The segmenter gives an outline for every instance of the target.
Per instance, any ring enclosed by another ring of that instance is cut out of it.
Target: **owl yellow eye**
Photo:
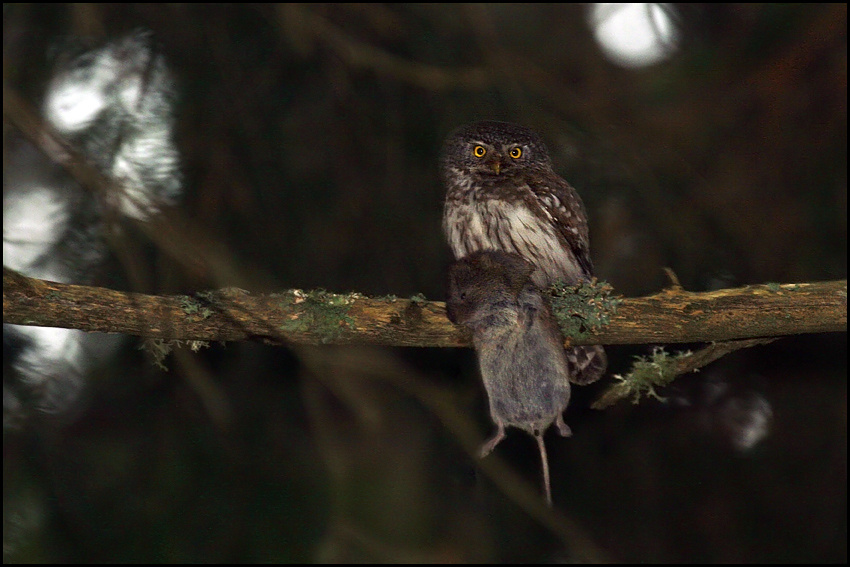
[[[486,149],[482,146],[480,145],[476,145],[473,149],[473,154],[474,156],[479,158],[483,157],[486,153]]]
[[[509,152],[510,157],[514,159],[519,159],[522,155],[522,149],[518,147],[514,147],[516,148],[512,148]]]

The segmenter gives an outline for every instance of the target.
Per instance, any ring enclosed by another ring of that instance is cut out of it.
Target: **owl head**
[[[493,121],[480,121],[463,126],[451,133],[444,144],[441,163],[444,176],[459,172],[495,178],[521,172],[551,169],[551,161],[546,147],[539,135],[530,129],[513,123]]]

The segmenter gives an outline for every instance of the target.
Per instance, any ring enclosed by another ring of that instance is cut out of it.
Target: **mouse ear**
[[[493,275],[500,278],[504,287],[514,299],[518,299],[523,290],[530,283],[530,275],[534,270],[534,266],[517,254],[500,253],[498,259],[494,263],[498,266]]]
[[[501,261],[511,281],[513,287],[517,288],[517,293],[527,284],[531,277],[531,275],[535,270],[535,266],[530,262],[518,254],[504,254]]]
[[[522,267],[518,269],[524,274],[524,278],[526,281],[531,278],[532,273],[534,272],[536,268],[531,262],[526,259],[522,257],[516,256],[521,261]]]

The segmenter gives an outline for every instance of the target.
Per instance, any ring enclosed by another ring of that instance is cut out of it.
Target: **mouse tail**
[[[542,467],[543,487],[546,500],[548,506],[551,507],[553,506],[548,458],[543,436],[543,432],[538,431],[534,436],[537,441],[541,458]]]

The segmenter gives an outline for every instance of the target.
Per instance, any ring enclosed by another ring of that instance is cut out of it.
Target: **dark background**
[[[186,176],[186,194],[176,214],[200,229],[221,263],[184,265],[155,249],[145,256],[153,292],[182,293],[233,285],[259,292],[296,288],[444,299],[443,278],[450,257],[440,229],[443,192],[436,169],[439,146],[451,129],[475,119],[501,119],[529,125],[546,139],[558,171],[577,187],[589,211],[592,252],[598,275],[627,297],[654,292],[668,284],[661,268],[671,267],[686,288],[695,291],[767,282],[803,282],[847,278],[846,4],[669,5],[680,31],[678,49],[666,62],[640,69],[623,69],[607,61],[594,40],[583,5],[188,5],[27,5],[4,5],[4,81],[38,107],[49,69],[46,53],[63,35],[114,37],[142,25],[154,31],[180,83],[178,140]],[[846,334],[793,337],[732,355],[660,392],[668,402],[622,403],[601,413],[587,408],[596,395],[650,346],[610,347],[610,375],[592,387],[577,389],[566,417],[575,437],[548,436],[556,506],[574,522],[558,531],[537,520],[531,503],[511,500],[457,443],[458,428],[417,388],[437,386],[482,440],[491,427],[470,349],[284,349],[252,344],[214,345],[198,354],[181,351],[162,373],[133,345],[93,377],[86,401],[60,418],[36,418],[4,436],[4,560],[21,562],[558,561],[580,558],[636,562],[846,562]],[[734,400],[765,400],[773,410],[769,436],[749,450],[736,449],[725,409]],[[540,468],[533,440],[513,429],[495,455],[537,488]]]

